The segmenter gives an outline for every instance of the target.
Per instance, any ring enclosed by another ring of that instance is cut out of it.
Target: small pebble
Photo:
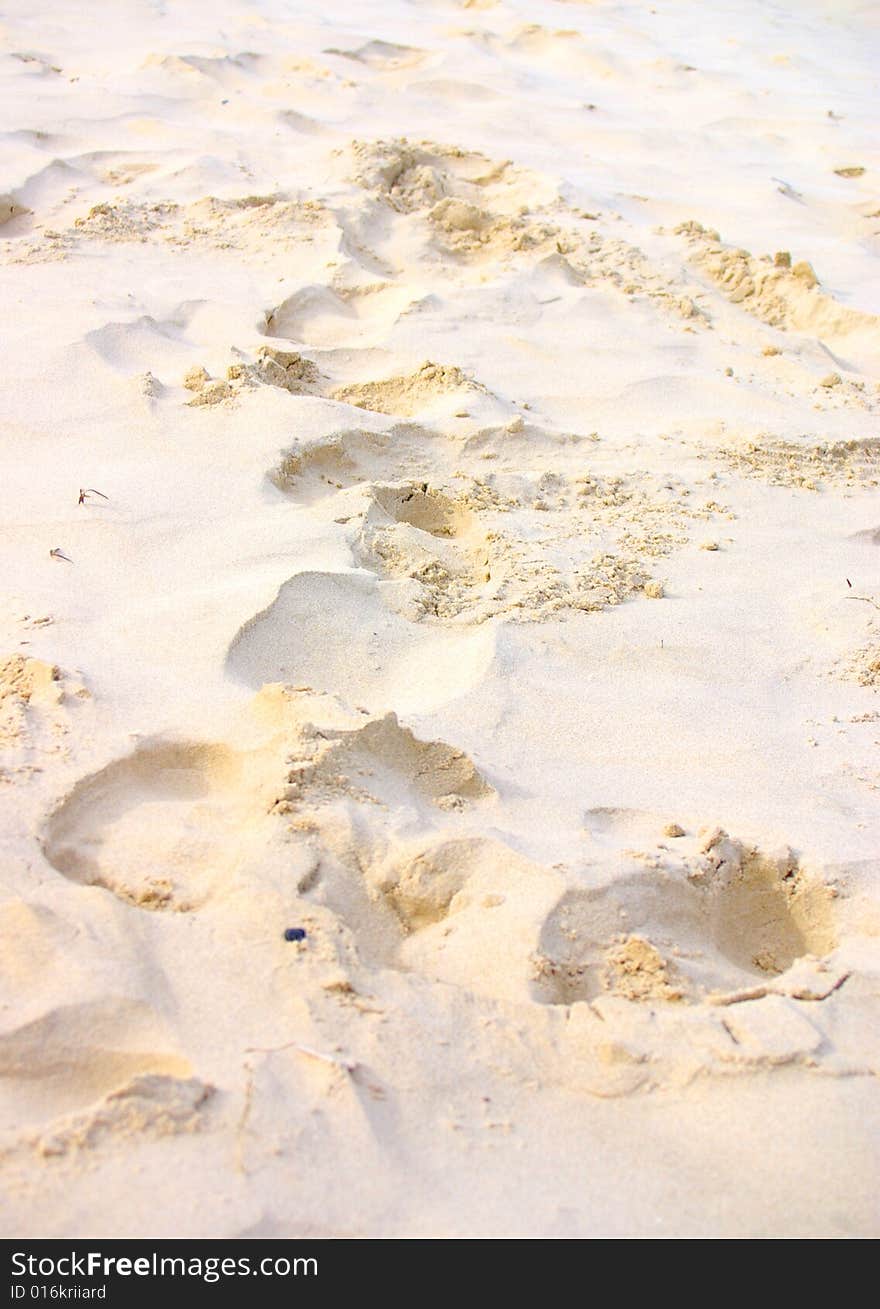
[[[678,824],[673,822],[666,825],[663,833],[666,837],[673,838],[677,838],[682,837],[686,834],[684,829]]]
[[[284,939],[289,942],[298,942],[304,940],[307,934],[304,928],[298,927],[288,927],[284,933]]]

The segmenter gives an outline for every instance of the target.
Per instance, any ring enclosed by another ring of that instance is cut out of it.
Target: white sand
[[[876,1236],[880,794],[880,299],[876,10],[868,3],[658,4],[235,0],[35,6],[12,0],[0,29],[3,585],[0,613],[0,1132],[4,1234],[49,1236],[512,1235]]]

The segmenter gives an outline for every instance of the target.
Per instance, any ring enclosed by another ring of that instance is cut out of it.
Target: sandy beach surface
[[[880,21],[867,2],[581,3],[558,0],[244,0],[10,4],[0,18],[0,189],[2,585],[0,597],[0,1199],[3,1235],[118,1237],[447,1236],[876,1237],[880,1065],[880,151],[876,137]]]

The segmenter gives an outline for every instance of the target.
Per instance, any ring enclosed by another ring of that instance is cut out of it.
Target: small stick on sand
[[[706,997],[708,1004],[716,1006],[726,1006],[763,998],[773,993],[767,986],[761,985],[726,993],[713,993]]]
[[[244,1053],[255,1053],[272,1054],[282,1052],[291,1049],[305,1056],[342,1069],[349,1073],[353,1073],[357,1067],[357,1063],[339,1056],[322,1052],[301,1044],[295,1041],[291,1041],[275,1047],[247,1047]]]
[[[51,558],[62,560],[68,562],[73,562],[60,548],[52,548],[49,552]]]
[[[854,595],[845,597],[848,599],[862,601],[870,604],[876,609],[880,610],[880,603],[869,597]]]
[[[80,505],[85,504],[88,496],[98,496],[106,501],[108,497],[98,490],[93,488],[79,488],[78,503]]]
[[[804,203],[803,195],[787,182],[783,179],[776,177],[771,177],[772,180],[778,183],[777,190],[788,198],[796,201],[799,203]]]

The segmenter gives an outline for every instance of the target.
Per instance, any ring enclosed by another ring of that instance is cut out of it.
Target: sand
[[[34,6],[12,0],[0,26],[3,584],[0,606],[0,1212],[4,1236],[447,1236],[876,1237],[880,966],[880,294],[875,12],[861,3],[623,5],[539,0],[307,3]]]

